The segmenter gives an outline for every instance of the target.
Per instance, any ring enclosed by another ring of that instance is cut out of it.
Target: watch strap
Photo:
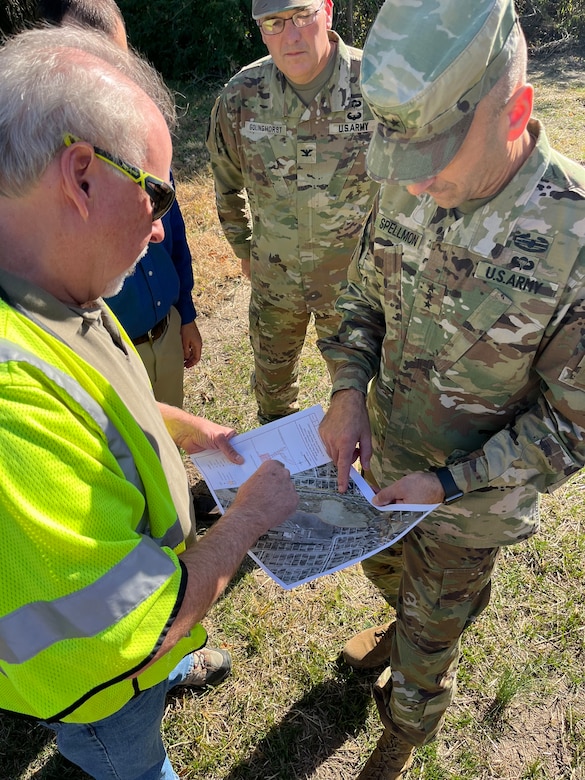
[[[464,493],[458,486],[455,481],[451,472],[448,467],[435,467],[431,469],[437,476],[443,488],[445,496],[443,503],[448,504],[458,500],[463,497]]]

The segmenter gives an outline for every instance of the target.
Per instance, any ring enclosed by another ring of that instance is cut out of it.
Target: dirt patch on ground
[[[218,368],[224,360],[224,349],[226,344],[237,344],[245,338],[248,330],[248,305],[250,293],[249,282],[241,277],[225,283],[222,294],[212,313],[200,313],[197,319],[203,342],[202,362],[185,374],[184,386],[185,390],[185,409],[204,416],[206,403],[213,397],[215,390],[215,378],[219,372]],[[197,495],[210,495],[206,485],[188,457],[185,457],[185,465],[193,493]]]
[[[211,366],[222,352],[222,346],[227,342],[235,342],[248,332],[248,306],[250,294],[250,285],[247,279],[241,277],[226,283],[222,297],[216,309],[210,314],[199,316],[197,321],[203,338],[204,350],[204,356]]]

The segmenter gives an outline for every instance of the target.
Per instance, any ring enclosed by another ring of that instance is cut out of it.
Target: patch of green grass
[[[552,57],[537,61],[529,61],[529,76],[535,87],[535,114],[544,124],[552,146],[581,164],[585,163],[585,136],[583,132],[583,121],[585,102],[585,86],[583,82],[583,55],[577,52],[567,52],[567,56],[560,59]]]
[[[545,780],[546,777],[544,768],[540,759],[537,759],[529,765],[523,772],[520,780]]]
[[[514,698],[522,693],[528,686],[530,677],[527,668],[519,672],[509,667],[505,667],[500,673],[499,678],[497,682],[493,701],[490,705],[484,716],[484,721],[493,726],[500,726],[505,716],[505,712]]]

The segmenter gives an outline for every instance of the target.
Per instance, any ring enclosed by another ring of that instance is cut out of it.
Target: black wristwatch
[[[443,488],[445,496],[443,502],[443,503],[448,504],[452,503],[462,498],[464,494],[462,490],[457,485],[448,467],[435,467],[431,469],[439,479]]]

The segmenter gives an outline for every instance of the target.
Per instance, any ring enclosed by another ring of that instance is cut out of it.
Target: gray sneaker
[[[215,648],[204,647],[192,653],[193,666],[189,674],[185,677],[181,683],[182,686],[197,688],[203,688],[216,685],[226,678],[231,671],[232,665],[231,657],[230,653],[226,650]]]

